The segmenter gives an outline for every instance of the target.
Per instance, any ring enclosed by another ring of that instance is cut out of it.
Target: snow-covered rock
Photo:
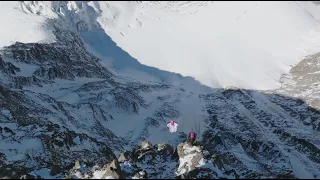
[[[179,157],[179,166],[177,167],[176,174],[179,177],[188,179],[191,178],[203,179],[204,178],[214,179],[221,178],[235,178],[235,177],[231,175],[226,173],[223,169],[218,167],[215,163],[213,159],[213,156],[201,145],[200,144],[196,145],[192,145],[187,142],[186,142],[179,144],[177,148]]]
[[[189,145],[188,143],[183,143],[177,147],[182,146],[181,149],[182,150],[178,150],[179,156],[180,157],[179,162],[179,166],[177,172],[177,176],[179,176],[185,173],[195,170],[196,167],[200,167],[204,165],[204,161],[202,151],[200,148],[201,147]]]

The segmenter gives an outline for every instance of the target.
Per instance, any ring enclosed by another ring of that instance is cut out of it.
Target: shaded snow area
[[[23,76],[25,77],[32,76],[32,75],[39,67],[40,66],[25,63],[21,62],[15,62],[14,60],[7,58],[2,58],[2,60],[6,63],[10,63],[14,65],[15,67],[19,68],[19,70],[16,74],[15,72],[15,76]]]

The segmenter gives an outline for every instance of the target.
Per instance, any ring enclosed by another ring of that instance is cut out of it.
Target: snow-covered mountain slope
[[[43,123],[55,124],[58,132],[64,129],[84,134],[107,146],[124,146],[121,142],[127,140],[134,145],[145,139],[158,143],[165,141],[175,146],[183,140],[184,133],[201,126],[199,134],[205,131],[203,140],[211,151],[226,159],[221,160],[225,170],[235,169],[239,176],[248,177],[259,177],[264,176],[269,177],[274,173],[288,173],[298,177],[305,177],[318,174],[317,170],[319,165],[315,164],[319,152],[314,145],[319,129],[319,113],[311,109],[303,103],[289,98],[255,92],[236,90],[228,90],[209,95],[202,95],[171,86],[160,84],[143,83],[115,76],[96,63],[97,59],[89,55],[75,34],[57,31],[59,43],[50,45],[28,44],[15,44],[2,50],[3,57],[2,66],[3,78],[2,105],[2,124],[4,142],[11,144],[18,140],[21,144],[21,139],[15,134],[22,134],[21,136],[30,141],[38,141],[37,150],[42,150],[41,146],[46,140],[34,135],[23,135],[21,125],[28,128],[37,125],[42,127],[39,131],[48,135],[47,139],[56,138],[54,134],[49,134]],[[34,168],[38,170],[38,164],[53,161],[45,155],[53,151],[42,149],[46,154],[33,152],[32,157],[42,157],[37,160],[29,161],[32,165],[23,165],[29,168],[26,172],[30,172]],[[18,159],[10,159],[10,150],[16,150],[16,155],[23,154],[20,146],[8,148],[8,144],[3,144],[6,148],[1,151],[4,155],[7,166],[13,166]],[[175,118],[179,125],[179,133],[173,135],[168,133],[165,124],[170,118]],[[77,148],[77,142],[85,143],[83,138],[73,143],[66,145],[58,139],[64,151],[70,152],[70,148]],[[290,167],[298,161],[303,161],[305,170],[301,172],[296,172],[299,167]],[[28,73],[24,72],[26,64],[39,66],[34,72]],[[59,166],[65,166],[71,164],[75,160],[71,156]],[[84,61],[88,67],[84,71],[77,69]],[[94,73],[88,68],[96,65],[96,71],[100,68],[101,73]],[[86,152],[98,153],[89,149],[94,145],[85,145]],[[88,159],[97,163],[100,156],[96,155]],[[279,157],[270,162],[270,156],[277,152]],[[69,67],[64,75],[61,70],[67,63]],[[310,118],[309,124],[304,125],[301,121]],[[115,142],[116,136],[125,138]],[[283,136],[289,138],[289,142],[284,141]],[[70,135],[72,139],[77,139],[76,135]],[[280,168],[283,166],[287,167],[286,171]],[[23,147],[30,151],[32,147]],[[31,78],[24,77],[19,74],[25,75]],[[84,75],[89,77],[80,79]],[[62,45],[69,42],[68,46]],[[261,151],[254,148],[262,148]],[[304,154],[310,154],[307,158]],[[73,79],[73,75],[78,77]],[[40,121],[36,119],[41,117]]]
[[[71,2],[31,2],[16,3],[22,11],[33,17],[38,22],[45,17],[54,18],[59,17],[74,25],[79,30],[84,32],[84,39],[101,59],[106,60],[106,64],[129,74],[133,72],[138,73],[144,77],[151,74],[150,70],[144,68],[134,59],[115,60],[117,54],[106,53],[109,42],[108,38],[100,38],[106,33],[122,48],[141,63],[150,66],[192,77],[204,84],[215,88],[233,86],[252,89],[272,89],[280,87],[279,79],[281,74],[288,73],[290,67],[297,64],[304,56],[318,52],[320,48],[319,44],[320,32],[318,6],[311,2],[178,2],[89,2],[85,1]],[[14,38],[26,41],[30,35],[22,35]],[[48,36],[42,39],[52,39],[52,33],[40,32]],[[34,30],[33,23],[29,24],[32,34]],[[159,74],[149,79],[158,79]],[[161,76],[160,80],[164,81]]]
[[[200,10],[212,6],[207,2],[173,3],[166,6],[161,2],[34,2],[30,1],[7,4],[11,14],[17,13],[21,19],[28,17],[28,25],[32,22],[36,26],[23,26],[26,33],[14,31],[11,35],[0,39],[2,46],[0,52],[0,159],[0,176],[19,177],[26,174],[37,175],[47,178],[62,178],[73,165],[76,160],[85,160],[90,164],[101,166],[109,163],[125,150],[131,151],[145,139],[155,144],[166,143],[174,147],[186,140],[186,134],[192,130],[198,134],[197,138],[209,152],[216,157],[212,161],[216,168],[210,169],[210,174],[217,174],[231,171],[241,178],[270,178],[279,177],[320,178],[320,152],[319,147],[320,115],[319,108],[311,101],[317,99],[312,96],[317,94],[319,81],[316,74],[319,68],[318,53],[303,60],[281,79],[282,87],[276,91],[264,91],[220,88],[212,89],[202,86],[192,78],[142,65],[114,43],[105,33],[112,33],[104,30],[108,27],[116,29],[119,22],[125,22],[125,18],[119,9],[134,7],[156,12],[156,15],[145,15],[151,23],[158,13],[170,13],[169,19],[187,16],[194,11],[194,6],[201,6]],[[178,162],[171,159],[165,163],[161,163],[164,156],[155,155],[156,163],[148,160],[138,164],[154,177],[171,178],[176,170],[182,173],[183,163],[190,164],[182,159],[180,168]],[[178,133],[169,134],[165,123],[172,119],[179,123]],[[302,86],[308,88],[308,96],[300,95]],[[161,173],[154,171],[158,167],[169,170]],[[106,17],[105,21],[110,23],[102,26],[102,13]],[[36,39],[32,37],[33,30],[40,31]],[[122,11],[133,14],[137,11]],[[15,39],[21,41],[12,44]],[[1,23],[7,18],[0,18]],[[188,176],[193,177],[191,172]]]
[[[2,17],[0,21],[2,27],[0,30],[0,32],[2,35],[0,39],[0,47],[7,46],[17,41],[22,42],[28,43],[37,42],[45,42],[49,43],[55,41],[55,36],[49,31],[51,30],[44,27],[47,18],[43,16],[39,16],[35,14],[27,13],[21,8],[21,3],[17,1],[15,2],[0,2],[0,16]]]
[[[280,86],[278,81],[281,75],[289,70],[291,65],[297,64],[305,55],[318,52],[320,48],[319,43],[320,33],[319,22],[304,8],[297,2],[195,2],[191,3],[183,2],[170,3],[166,2],[155,3],[127,4],[110,3],[110,9],[116,8],[115,25],[110,27],[108,23],[104,24],[101,19],[100,24],[118,45],[128,52],[142,63],[147,65],[193,77],[206,85],[213,87],[220,87],[235,86],[240,88],[259,89],[272,89]],[[308,6],[315,7],[313,3]],[[100,18],[104,17],[102,12]],[[185,6],[190,8],[185,10]]]

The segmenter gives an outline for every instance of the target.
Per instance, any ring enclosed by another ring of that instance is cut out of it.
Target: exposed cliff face
[[[300,98],[302,99],[316,109],[320,109],[319,90],[319,78],[320,66],[319,68],[320,62],[319,53],[309,56],[304,59],[291,69],[289,74],[284,74],[281,79],[282,84],[282,88],[281,88],[275,92],[283,94],[287,96]]]
[[[62,79],[73,80],[77,77],[96,78],[107,78],[111,76],[110,72],[99,64],[98,59],[87,51],[84,46],[81,39],[74,33],[56,28],[54,33],[58,40],[58,43],[46,44],[39,44],[35,43],[25,44],[18,42],[8,47],[5,47],[2,51],[3,56],[8,58],[13,59],[17,62],[25,63],[31,65],[38,66],[38,68],[31,74],[37,77],[44,81],[52,80],[57,78]],[[5,67],[5,69],[10,70],[13,68],[11,63],[11,66]]]
[[[76,117],[72,112],[76,112],[81,106],[85,106],[85,104],[76,106],[63,102],[57,100],[49,95],[28,90],[25,88],[32,87],[44,88],[53,84],[55,79],[75,80],[76,77],[97,78],[109,79],[112,75],[110,72],[99,64],[98,59],[92,55],[85,49],[81,39],[70,31],[65,31],[56,29],[55,34],[59,41],[51,44],[39,44],[35,43],[25,44],[18,42],[1,50],[0,64],[3,75],[0,86],[1,100],[0,106],[1,112],[0,118],[2,131],[1,136],[3,140],[1,147],[3,147],[1,151],[5,163],[1,168],[5,169],[10,167],[12,171],[1,171],[11,178],[35,170],[41,170],[41,168],[52,168],[52,175],[60,174],[78,158],[84,159],[87,155],[90,161],[97,163],[109,162],[114,156],[111,147],[118,149],[122,146],[122,140],[117,137],[107,128],[103,127],[99,121],[105,121],[112,118],[107,112],[103,111],[100,107],[93,104],[88,104],[86,108],[92,110],[92,117],[103,117],[89,126],[83,126],[85,119]],[[93,131],[91,135],[87,133],[88,130]],[[101,136],[105,139],[101,142]],[[17,170],[20,168],[24,170]]]

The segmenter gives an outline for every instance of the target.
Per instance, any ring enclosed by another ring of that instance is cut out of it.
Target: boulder
[[[152,148],[152,146],[151,142],[150,142],[146,140],[142,142],[141,145],[140,149],[142,150],[146,150]]]

